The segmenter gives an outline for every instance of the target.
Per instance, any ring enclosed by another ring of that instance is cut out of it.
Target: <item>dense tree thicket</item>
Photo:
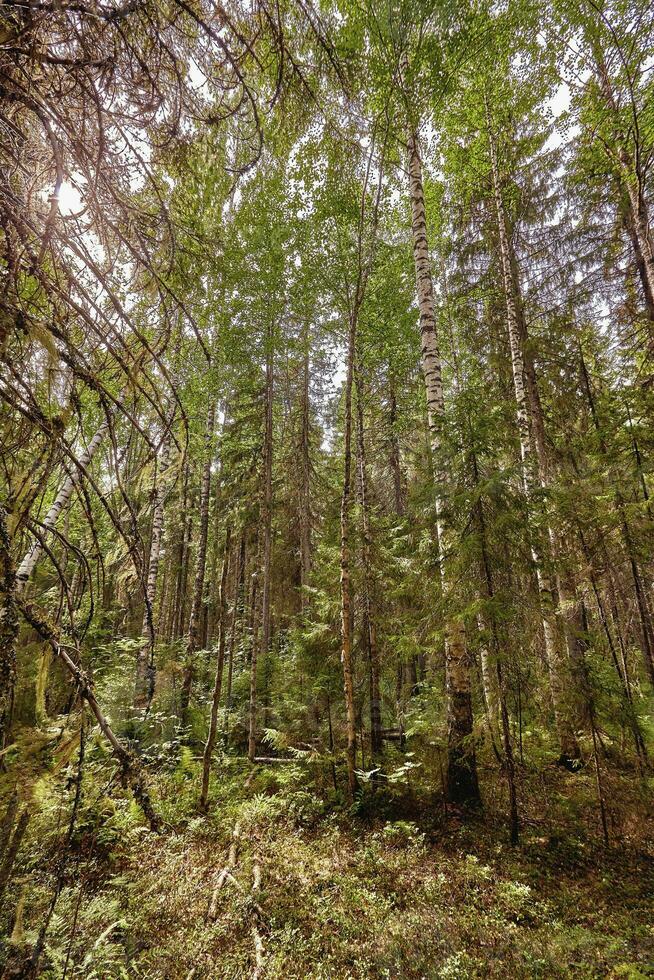
[[[226,807],[234,767],[292,780],[353,819],[402,814],[474,827],[492,810],[515,845],[529,828],[536,782],[555,767],[572,797],[585,784],[591,830],[607,849],[623,838],[618,797],[647,798],[653,740],[654,632],[654,218],[654,9],[644,0],[447,3],[430,0],[298,0],[35,3],[0,3],[0,580],[0,758],[4,820],[0,832],[0,892],[7,939],[5,976],[187,976],[181,967],[137,974],[74,949],[109,811],[121,806],[140,829],[159,833]],[[268,975],[256,894],[262,871],[254,860],[254,976]],[[204,965],[196,976],[242,976]],[[237,862],[238,823],[224,879]]]

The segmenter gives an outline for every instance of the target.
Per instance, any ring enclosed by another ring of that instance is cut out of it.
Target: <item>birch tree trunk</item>
[[[483,693],[488,722],[488,727],[491,739],[494,743],[495,734],[498,727],[498,693],[495,679],[492,670],[491,659],[487,645],[483,643],[480,650],[481,674]],[[482,619],[478,616],[477,623],[480,635],[483,631],[484,626]]]
[[[532,452],[531,415],[525,382],[524,353],[514,294],[508,235],[500,185],[495,141],[488,119],[488,125],[493,187],[496,209],[503,291],[505,300],[520,445],[523,486],[530,512],[533,516],[539,479],[537,471],[543,472],[544,460],[538,467],[538,457]],[[545,647],[545,658],[548,671],[557,733],[559,741],[561,763],[571,765],[579,756],[579,750],[566,701],[568,680],[559,642],[556,603],[552,583],[546,569],[542,545],[532,524],[530,531],[530,541],[539,594]]]
[[[637,270],[644,296],[646,317],[654,325],[654,292],[650,283],[653,277],[652,271],[648,268],[648,264],[644,256],[641,244],[643,236],[642,231],[640,237],[637,233],[633,219],[633,207],[634,203],[630,196],[627,192],[623,209],[623,223],[631,242]],[[649,227],[649,223],[644,216],[644,226],[642,230],[645,234]]]
[[[409,192],[411,205],[413,249],[420,320],[422,367],[426,392],[428,423],[434,471],[436,514],[436,530],[442,591],[445,602],[450,604],[454,599],[450,570],[451,555],[455,545],[454,537],[445,520],[447,501],[447,476],[442,455],[443,427],[445,411],[440,353],[438,345],[435,302],[428,247],[422,168],[417,131],[410,126],[408,141]],[[446,627],[445,653],[448,724],[448,752],[447,783],[448,795],[452,801],[477,803],[480,799],[472,734],[473,726],[470,669],[466,648],[464,627],[460,619],[450,615]]]
[[[629,155],[621,152],[620,157],[625,173],[624,178],[628,193],[631,210],[631,219],[633,231],[633,239],[636,255],[637,264],[646,301],[649,319],[654,320],[654,247],[647,203],[643,192],[641,180],[627,169],[630,162]]]
[[[66,507],[86,468],[92,460],[102,442],[105,435],[109,428],[109,423],[105,420],[101,424],[93,436],[85,452],[75,462],[75,471],[66,478],[54,501],[42,522],[44,534],[54,528],[62,512]],[[43,546],[40,541],[35,540],[16,569],[16,591],[21,592],[34,570],[43,550]]]
[[[208,410],[204,440],[204,454],[200,498],[200,518],[196,559],[194,584],[186,646],[186,660],[180,697],[180,721],[183,728],[188,724],[188,714],[194,674],[194,656],[197,651],[204,593],[204,586],[207,550],[213,447],[215,412],[215,401],[211,398]]]

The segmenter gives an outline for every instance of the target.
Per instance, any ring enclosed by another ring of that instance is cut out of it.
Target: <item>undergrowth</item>
[[[508,843],[502,784],[497,773],[486,772],[484,813],[463,816],[434,797],[367,789],[354,807],[349,807],[307,763],[251,769],[243,762],[225,759],[216,776],[208,814],[197,813],[198,760],[184,750],[175,766],[159,774],[153,787],[166,825],[161,835],[149,832],[132,800],[111,780],[109,763],[96,758],[85,772],[82,799],[67,858],[61,856],[71,792],[62,772],[43,777],[35,790],[39,803],[13,884],[19,890],[4,908],[6,975],[18,976],[34,945],[57,882],[61,888],[47,932],[41,976],[55,978],[244,978],[254,975],[253,921],[257,922],[264,944],[263,977],[281,979],[483,978],[622,977],[633,980],[654,975],[654,874],[648,788],[637,788],[618,771],[610,773],[610,848],[600,839],[591,773],[567,774],[553,767],[540,774],[524,770],[521,775],[522,839],[516,848]],[[236,826],[240,832],[240,847],[232,878],[215,891]],[[262,867],[261,888],[254,901],[251,890],[255,860]]]

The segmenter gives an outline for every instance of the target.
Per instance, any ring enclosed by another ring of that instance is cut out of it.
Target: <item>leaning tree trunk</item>
[[[28,624],[38,632],[42,638],[49,643],[53,652],[74,680],[80,697],[87,703],[95,718],[102,733],[111,746],[116,757],[120,763],[123,777],[130,787],[136,800],[153,830],[158,829],[160,821],[153,807],[146,785],[143,771],[138,760],[116,735],[95,697],[89,677],[79,664],[79,645],[77,641],[73,643],[62,643],[59,631],[34,604],[25,602],[22,598],[17,598],[17,606]],[[75,650],[75,660],[68,652],[69,648]]]
[[[641,235],[637,233],[633,216],[634,202],[631,195],[627,193],[625,199],[623,217],[623,223],[632,244],[635,262],[644,296],[645,304],[645,312],[648,320],[653,326],[649,329],[654,329],[654,288],[652,284],[654,280],[654,274],[645,256],[642,244],[643,240],[647,241],[649,223],[645,215],[642,219]]]
[[[610,622],[609,613],[605,606],[605,600],[601,593],[591,551],[587,542],[581,522],[577,522],[577,530],[587,568],[587,575],[592,591],[600,624],[605,637],[614,668],[623,692],[623,709],[633,736],[639,767],[642,772],[647,759],[647,751],[640,728],[640,724],[634,708],[633,698],[620,628],[617,629],[617,641],[620,648],[620,659],[612,628],[615,624]]]
[[[604,149],[617,165],[621,187],[626,196],[626,212],[624,220],[632,245],[637,269],[645,301],[645,310],[648,323],[650,351],[654,343],[654,245],[645,190],[645,176],[642,169],[641,155],[638,151],[633,155],[629,152],[623,135],[616,126],[613,147],[609,141],[604,142]],[[594,43],[592,47],[599,84],[606,106],[617,118],[619,111],[603,53],[598,43]]]
[[[148,711],[154,694],[155,676],[154,650],[156,633],[155,628],[154,613],[164,522],[164,513],[165,491],[170,449],[170,436],[168,432],[165,436],[162,446],[159,473],[155,472],[155,484],[153,490],[153,511],[148,571],[145,593],[145,605],[141,635],[141,645],[137,653],[134,707],[137,711]]]
[[[652,234],[646,200],[637,180],[628,168],[630,163],[628,155],[621,153],[620,158],[623,165],[624,181],[626,185],[630,208],[630,234],[634,250],[637,267],[645,299],[647,317],[651,324],[650,331],[654,329],[654,247],[652,243]],[[650,342],[654,339],[650,336]]]
[[[5,748],[12,719],[16,673],[16,657],[15,644],[18,633],[18,620],[15,601],[16,575],[11,555],[11,537],[8,529],[7,512],[4,506],[0,504],[0,592],[2,597],[0,609],[0,750]]]
[[[54,528],[62,512],[67,505],[86,468],[93,458],[109,428],[109,423],[105,420],[99,427],[93,436],[85,452],[75,462],[75,471],[68,476],[64,482],[42,523],[44,534]],[[20,592],[30,578],[43,551],[43,545],[39,540],[35,540],[16,569],[16,591]]]
[[[261,521],[263,536],[261,644],[253,643],[250,671],[249,729],[248,738],[248,757],[253,763],[256,753],[257,697],[257,671],[259,659],[267,656],[269,652],[271,629],[270,589],[272,538],[272,515],[273,491],[272,487],[273,427],[273,402],[274,386],[273,363],[273,331],[269,330],[266,366],[266,389],[263,490]]]
[[[538,479],[538,461],[532,450],[530,405],[526,388],[523,346],[514,295],[509,243],[500,185],[495,142],[489,123],[488,127],[491,157],[492,175],[500,250],[502,280],[506,309],[521,456],[523,486],[528,505],[533,515]],[[558,627],[555,595],[546,567],[542,546],[535,529],[532,525],[530,536],[533,560],[537,579],[545,645],[545,658],[548,671],[556,726],[562,763],[570,764],[579,757],[579,750],[565,697],[567,686],[565,667],[558,640]]]
[[[215,401],[211,399],[208,410],[204,441],[205,445],[200,498],[200,519],[194,585],[186,646],[186,660],[180,697],[180,720],[182,727],[187,727],[191,693],[194,675],[194,661],[198,643],[202,611],[207,550],[213,445],[215,413]]]
[[[452,580],[449,563],[454,544],[452,531],[445,520],[447,476],[442,455],[443,426],[445,410],[440,353],[438,345],[435,302],[428,247],[422,168],[417,131],[411,127],[408,140],[409,191],[411,204],[413,249],[420,320],[422,366],[426,392],[429,433],[433,460],[436,504],[436,533],[440,560],[439,565],[443,597],[446,604],[450,606],[454,598]],[[462,621],[450,613],[446,627],[445,655],[448,726],[448,760],[447,783],[448,795],[452,801],[477,803],[480,799],[475,755],[472,739],[473,724],[470,669]]]
[[[621,491],[616,488],[614,495],[614,503],[619,516],[621,534],[633,582],[640,627],[641,647],[644,663],[650,682],[654,687],[654,628],[645,587],[637,560],[633,538],[629,525],[624,501]],[[580,364],[582,381],[600,448],[607,459],[610,455],[596,408],[589,375],[583,354],[580,350]]]

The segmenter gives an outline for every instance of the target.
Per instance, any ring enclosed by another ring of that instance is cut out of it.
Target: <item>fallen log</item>
[[[386,741],[396,741],[403,744],[406,740],[406,733],[398,729],[389,729],[381,731],[381,738]]]
[[[255,950],[255,968],[252,974],[252,980],[257,980],[261,977],[264,965],[265,951],[263,940],[256,917],[253,916],[252,933]],[[255,857],[253,865],[252,902],[253,909],[262,919],[262,914],[256,900],[256,896],[260,890],[261,886],[261,868],[258,857]]]
[[[229,850],[226,864],[220,872],[217,879],[215,887],[213,891],[207,915],[210,920],[215,919],[217,913],[218,895],[228,878],[233,878],[232,872],[236,865],[238,857],[238,853],[240,845],[240,823],[237,822],[232,831],[232,839]]]
[[[255,756],[254,761],[255,763],[266,764],[289,764],[296,763],[300,761],[305,761],[300,757],[269,757]]]

